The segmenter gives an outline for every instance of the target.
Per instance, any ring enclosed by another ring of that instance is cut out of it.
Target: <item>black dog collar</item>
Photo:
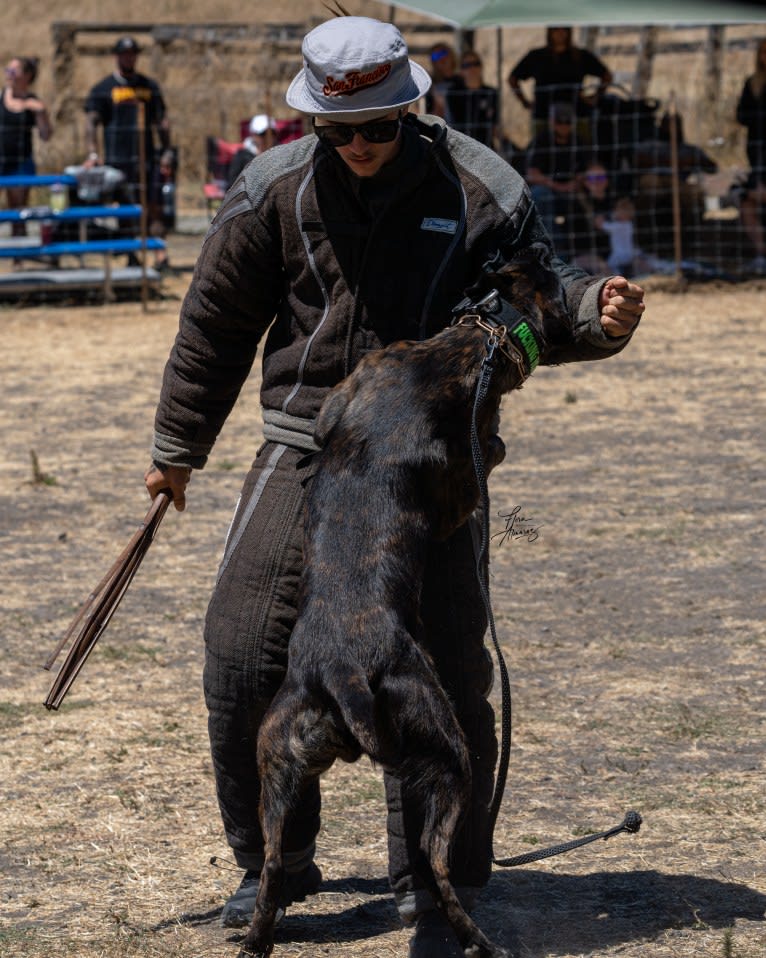
[[[467,297],[455,307],[453,325],[463,324],[468,319],[480,320],[486,330],[495,334],[498,339],[498,345],[502,350],[503,342],[507,339],[522,357],[524,378],[528,377],[538,365],[543,345],[537,332],[522,313],[512,304],[502,299],[497,290],[492,290],[478,302]]]

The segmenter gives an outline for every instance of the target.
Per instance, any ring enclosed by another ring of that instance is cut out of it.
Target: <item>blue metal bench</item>
[[[12,222],[45,221],[62,222],[85,221],[94,219],[111,217],[119,219],[138,219],[141,215],[141,205],[124,205],[120,206],[98,205],[96,206],[74,206],[59,210],[54,210],[47,206],[34,206],[17,209],[0,209],[0,222]]]
[[[60,184],[69,186],[73,186],[77,185],[77,180],[75,176],[66,174],[13,174],[9,175],[0,176],[0,188],[42,187]]]
[[[114,254],[137,252],[144,250],[161,250],[167,248],[164,240],[154,237],[143,240],[136,238],[119,238],[78,242],[61,242],[33,245],[0,245],[0,258],[30,259],[53,258],[69,255],[81,257],[90,254],[99,254],[103,256],[103,270],[96,276],[96,271],[82,267],[76,270],[51,269],[34,271],[20,270],[0,275],[0,290],[12,295],[17,292],[79,286],[85,288],[102,285],[105,302],[113,299],[115,281],[120,285],[159,284],[160,274],[146,267],[130,267],[113,273],[111,258]]]
[[[88,254],[117,254],[135,252],[143,250],[164,250],[166,245],[164,240],[151,236],[144,241],[138,238],[117,238],[113,239],[69,242],[57,242],[45,244],[29,245],[23,244],[12,246],[0,245],[0,257],[20,259],[25,258],[57,257],[64,255],[82,256]]]
[[[46,236],[38,241],[33,237],[4,237],[0,239],[0,259],[43,261],[54,258],[58,267],[58,257],[69,256],[80,257],[80,270],[23,270],[0,276],[0,285],[7,290],[33,287],[37,281],[44,287],[51,285],[77,285],[79,271],[83,285],[93,286],[96,270],[84,267],[82,257],[91,254],[100,254],[104,257],[103,282],[105,299],[112,298],[112,270],[110,256],[135,253],[147,250],[166,250],[165,241],[157,237],[143,238],[119,236],[87,239],[87,225],[103,219],[138,220],[142,213],[142,206],[134,204],[112,205],[100,204],[87,206],[73,206],[63,209],[54,209],[47,205],[31,206],[19,209],[0,209],[0,223],[38,222],[54,225],[68,223],[79,223],[79,240],[52,241]],[[66,174],[43,174],[39,175],[13,175],[0,177],[0,189],[10,187],[48,187],[58,184],[69,186],[78,185],[77,177]],[[127,282],[134,273],[144,280],[148,274],[145,265],[139,272],[135,266],[119,271]],[[155,282],[159,279],[156,271],[150,270],[151,279]]]

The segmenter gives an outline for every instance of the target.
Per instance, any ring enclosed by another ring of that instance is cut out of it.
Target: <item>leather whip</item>
[[[167,489],[157,494],[141,524],[106,574],[88,596],[65,633],[43,666],[46,670],[50,670],[61,652],[71,639],[71,645],[64,661],[52,684],[44,705],[50,710],[57,710],[93,648],[106,627],[132,580],[155,535],[161,521],[172,499]]]

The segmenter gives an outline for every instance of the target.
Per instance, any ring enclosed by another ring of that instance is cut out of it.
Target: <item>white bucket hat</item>
[[[266,114],[260,114],[253,116],[248,127],[250,135],[264,135],[269,129],[276,130],[276,124],[273,118]]]
[[[364,121],[409,105],[425,94],[431,86],[431,80],[426,70],[409,59],[406,44],[400,32],[394,25],[363,17],[342,16],[323,23],[305,36],[302,46],[304,65],[287,90],[286,101],[291,107],[305,114],[330,116],[335,120]]]

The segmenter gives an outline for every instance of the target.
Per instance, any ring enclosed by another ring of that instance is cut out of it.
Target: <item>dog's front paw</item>
[[[465,958],[512,958],[511,953],[505,949],[495,945],[476,944],[469,947],[464,951]]]
[[[266,942],[261,939],[248,935],[242,945],[238,958],[267,958],[273,952],[273,940]]]

